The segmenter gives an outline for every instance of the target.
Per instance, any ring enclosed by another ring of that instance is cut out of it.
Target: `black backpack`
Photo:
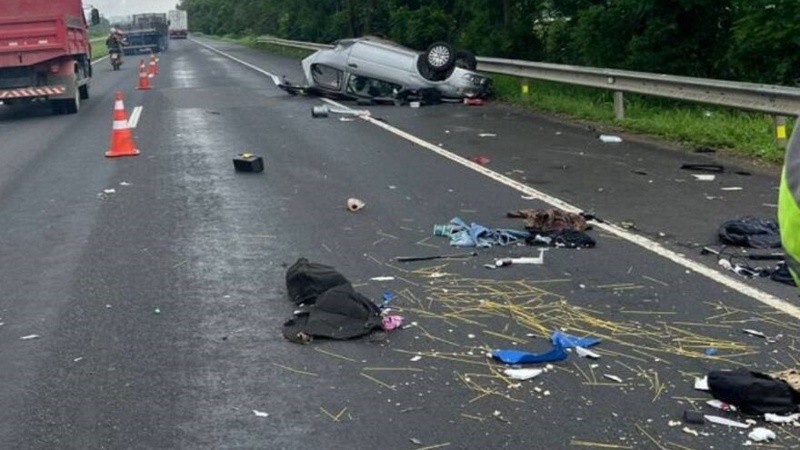
[[[309,262],[306,258],[301,258],[287,270],[286,277],[286,283],[289,296],[292,301],[297,304],[313,304],[319,295],[328,290],[339,285],[348,284],[349,282],[345,277],[330,266],[322,264]]]
[[[293,342],[309,342],[311,337],[321,337],[333,339],[349,339],[365,335],[380,327],[382,319],[380,313],[380,309],[371,300],[355,291],[350,284],[344,284],[333,288],[323,293],[317,298],[315,303],[285,323],[283,327],[284,337]]]
[[[745,414],[760,415],[768,413],[781,414],[792,413],[797,409],[798,395],[786,382],[772,378],[768,375],[743,369],[733,371],[713,371],[708,374],[708,383],[711,394],[717,399],[736,406]]]

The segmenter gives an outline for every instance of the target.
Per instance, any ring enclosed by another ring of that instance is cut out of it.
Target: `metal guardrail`
[[[565,65],[486,57],[478,57],[478,70],[482,72],[510,75],[528,79],[544,80],[611,90],[615,92],[614,99],[615,116],[619,119],[624,118],[624,104],[623,93],[627,92],[722,106],[776,115],[776,134],[779,145],[785,146],[786,134],[786,116],[800,116],[800,88],[669,75],[621,70]],[[311,50],[329,49],[332,45],[287,40],[266,36],[258,38],[258,42]]]

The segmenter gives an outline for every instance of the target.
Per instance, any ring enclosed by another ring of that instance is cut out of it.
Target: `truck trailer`
[[[123,52],[127,55],[152,52],[159,53],[166,51],[169,45],[168,24],[166,14],[140,14],[134,15],[131,23],[118,27],[123,33],[126,40],[126,44],[123,48]]]
[[[171,39],[186,39],[188,36],[188,15],[186,11],[180,10],[173,10],[168,12],[169,28],[169,35]]]
[[[89,90],[92,73],[91,59],[92,55],[84,9],[81,0],[53,0],[41,1],[19,0],[0,0],[0,100],[6,105],[36,101],[49,102],[55,114],[79,112],[81,100],[89,99]],[[96,25],[100,20],[98,11],[92,8],[91,22]]]

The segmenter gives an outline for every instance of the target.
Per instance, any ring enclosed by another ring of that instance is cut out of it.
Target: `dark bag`
[[[312,304],[320,294],[334,287],[349,283],[349,281],[332,267],[322,264],[309,262],[306,258],[300,258],[297,262],[288,269],[286,275],[286,283],[289,296],[292,301],[297,304]]]
[[[382,320],[379,307],[369,299],[355,291],[350,284],[335,287],[325,292],[317,298],[316,303],[308,307],[306,311],[301,312],[284,324],[283,329],[284,337],[290,341],[308,343],[311,337],[321,337],[333,339],[349,339],[365,335],[380,327]]]
[[[722,242],[726,244],[733,245],[756,248],[777,248],[781,247],[781,243],[778,223],[775,220],[751,217],[744,217],[740,219],[724,222],[720,227],[719,232],[719,236]]]
[[[797,408],[798,395],[786,382],[774,379],[768,375],[743,369],[733,371],[716,371],[708,373],[708,383],[711,394],[717,399],[736,406],[745,414],[760,415],[768,413],[785,414],[794,412]]]

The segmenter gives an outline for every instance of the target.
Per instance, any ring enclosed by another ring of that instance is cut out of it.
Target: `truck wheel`
[[[89,91],[89,87],[88,83],[83,85],[79,88],[80,99],[83,100],[89,99],[90,95]]]
[[[75,96],[73,99],[65,100],[61,100],[64,113],[67,114],[75,114],[79,112],[80,106],[80,100],[81,98],[80,93],[80,89],[75,89]]]

